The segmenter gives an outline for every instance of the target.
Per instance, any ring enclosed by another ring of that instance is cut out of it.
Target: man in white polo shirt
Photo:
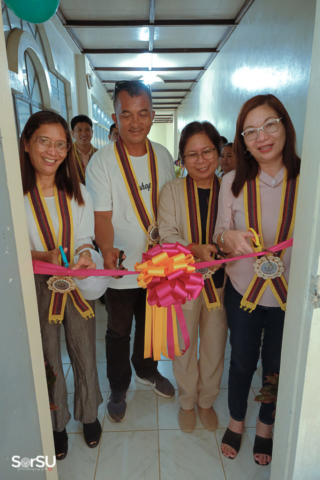
[[[158,196],[163,184],[175,178],[173,160],[166,148],[147,139],[153,120],[152,100],[149,88],[140,81],[125,81],[115,83],[114,104],[115,113],[112,117],[119,130],[119,140],[106,146],[94,155],[86,171],[86,185],[92,197],[95,213],[95,231],[96,241],[104,258],[105,268],[116,268],[120,250],[126,252],[125,267],[130,270],[134,270],[134,263],[142,261],[142,253],[158,242],[158,231],[156,222]],[[124,276],[112,279],[106,293],[106,307],[108,314],[108,324],[106,336],[107,374],[110,383],[111,391],[107,406],[109,419],[114,422],[122,422],[126,416],[126,395],[131,379],[130,350],[130,338],[133,316],[135,316],[135,335],[133,353],[131,358],[136,374],[136,381],[152,387],[157,394],[166,397],[174,396],[174,386],[157,371],[157,363],[151,358],[144,359],[144,342],[146,290],[138,287],[136,276]]]

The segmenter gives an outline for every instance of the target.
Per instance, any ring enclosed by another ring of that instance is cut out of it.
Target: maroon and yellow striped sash
[[[188,229],[188,241],[191,243],[202,244],[202,236],[201,219],[198,194],[196,182],[188,174],[184,181],[184,187]],[[206,244],[212,244],[212,240],[216,224],[218,207],[218,199],[220,188],[220,182],[215,174],[213,180],[209,199],[206,229]],[[209,279],[205,279],[204,284],[203,293],[208,309],[221,307],[220,302],[212,277]]]
[[[38,183],[33,190],[28,193],[28,197],[40,238],[45,251],[50,251],[56,248],[60,245],[64,248],[68,248],[66,254],[69,264],[73,265],[74,249],[74,240],[73,223],[71,203],[65,191],[54,188],[55,201],[59,220],[59,244],[57,241],[50,214],[40,186]],[[94,313],[90,306],[82,296],[78,289],[67,293],[63,293],[52,292],[49,314],[49,323],[61,323],[63,319],[66,302],[68,293],[70,294],[75,307],[84,318],[92,318]]]
[[[275,240],[275,244],[280,243],[292,237],[295,219],[295,215],[299,180],[299,176],[295,179],[291,179],[287,181],[287,171],[285,171],[283,182],[279,218]],[[268,285],[270,286],[282,310],[286,309],[287,292],[288,286],[284,276],[266,280],[255,275],[244,296],[241,302],[241,307],[251,311],[255,308]],[[244,190],[244,201],[247,231],[252,227],[260,237],[260,243],[264,246],[261,219],[260,191],[259,180],[259,175],[255,178],[245,183]],[[274,256],[279,256],[281,260],[285,252],[285,249],[280,252],[275,253]],[[252,243],[254,250],[258,251],[254,243]]]
[[[74,151],[77,162],[77,170],[80,182],[81,183],[84,185],[85,185],[85,170],[84,168],[76,147],[76,143],[74,143]],[[96,152],[99,150],[97,149],[91,145],[91,156]]]
[[[140,189],[131,161],[130,156],[120,136],[119,136],[114,146],[116,156],[131,202],[141,227],[148,237],[148,229],[152,222],[157,221],[157,207],[159,194],[158,171],[157,158],[151,143],[147,138],[146,140],[146,146],[148,157],[148,164],[151,184],[150,195],[153,218],[153,220],[147,209],[143,198],[141,194]],[[148,245],[148,249],[152,247],[152,245]]]

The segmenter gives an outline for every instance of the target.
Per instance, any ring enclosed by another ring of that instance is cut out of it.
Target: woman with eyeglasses
[[[225,252],[230,252],[232,256],[240,256],[265,250],[292,237],[294,226],[299,177],[300,161],[295,148],[296,137],[294,128],[288,113],[283,104],[274,95],[258,95],[247,101],[241,109],[237,121],[234,149],[237,160],[237,169],[223,179],[220,192],[218,217],[214,239]],[[230,422],[222,441],[222,454],[233,460],[240,448],[248,401],[252,379],[261,353],[263,376],[261,385],[266,385],[266,375],[279,375],[281,349],[291,257],[291,247],[275,253],[269,252],[266,256],[243,259],[227,264],[226,271],[229,277],[225,291],[225,302],[228,324],[230,330],[231,356],[228,391]],[[272,456],[272,428],[274,420],[275,403],[261,403],[256,426],[256,435],[253,449],[255,463],[268,466]]]
[[[188,172],[187,176],[167,183],[162,189],[158,209],[159,230],[162,243],[173,243],[178,242],[188,247],[193,255],[201,261],[211,261],[216,249],[212,242],[216,221],[220,181],[214,173],[218,165],[220,150],[220,136],[214,126],[208,122],[192,122],[182,129],[179,147],[179,157],[182,158]],[[224,269],[202,270],[205,285],[200,296],[184,305],[183,309],[190,338],[190,346],[184,355],[176,358],[173,362],[173,371],[178,384],[180,408],[178,418],[181,431],[192,432],[196,424],[195,406],[197,403],[200,419],[207,430],[213,431],[217,429],[218,423],[217,415],[212,405],[219,393],[224,361],[224,356],[227,334],[227,325],[222,296],[224,281]],[[198,360],[198,336],[200,339]]]
[[[80,270],[97,268],[91,257],[95,255],[92,243],[94,236],[94,216],[91,198],[85,187],[79,183],[76,164],[68,125],[61,116],[49,111],[42,111],[31,116],[25,125],[20,142],[20,159],[24,197],[32,259],[55,265],[61,265],[59,246],[63,247],[67,261],[74,270]],[[80,275],[74,283],[70,277],[60,280],[49,275],[35,275],[35,281],[44,358],[48,368],[52,367],[57,379],[48,391],[50,400],[57,408],[51,412],[56,457],[58,461],[66,457],[68,449],[68,437],[65,428],[71,417],[68,407],[68,397],[61,356],[60,335],[62,322],[65,330],[66,345],[73,369],[75,389],[74,398],[74,419],[82,422],[85,441],[90,448],[97,447],[101,434],[101,426],[97,417],[98,407],[103,401],[99,386],[95,354],[95,333],[94,302],[84,299],[79,289],[84,278]],[[56,286],[58,291],[50,290]]]

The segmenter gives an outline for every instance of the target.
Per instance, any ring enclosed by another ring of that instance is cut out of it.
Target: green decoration
[[[9,9],[13,11],[17,17],[30,23],[36,24],[43,23],[49,20],[56,12],[58,8],[60,0],[6,0],[6,3]]]

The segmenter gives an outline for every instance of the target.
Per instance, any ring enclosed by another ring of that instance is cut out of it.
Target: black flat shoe
[[[227,429],[222,439],[222,440],[221,444],[225,444],[229,446],[235,450],[238,455],[238,451],[239,452],[241,444],[242,434],[234,432],[227,428]],[[224,456],[229,459],[232,460],[237,457],[229,457],[225,455]]]
[[[96,419],[96,421],[92,423],[83,424],[83,430],[85,441],[88,447],[91,448],[95,448],[98,446],[100,439],[102,431],[101,425],[98,419]]]
[[[66,458],[68,451],[68,436],[65,428],[62,432],[59,432],[53,431],[54,442],[55,450],[56,460],[62,460]]]
[[[255,438],[253,450],[253,455],[260,454],[268,455],[268,456],[272,457],[272,452],[273,442],[272,438],[266,438],[256,435]],[[265,466],[269,465],[270,462],[263,464],[260,463],[254,458],[255,463],[261,466]]]

